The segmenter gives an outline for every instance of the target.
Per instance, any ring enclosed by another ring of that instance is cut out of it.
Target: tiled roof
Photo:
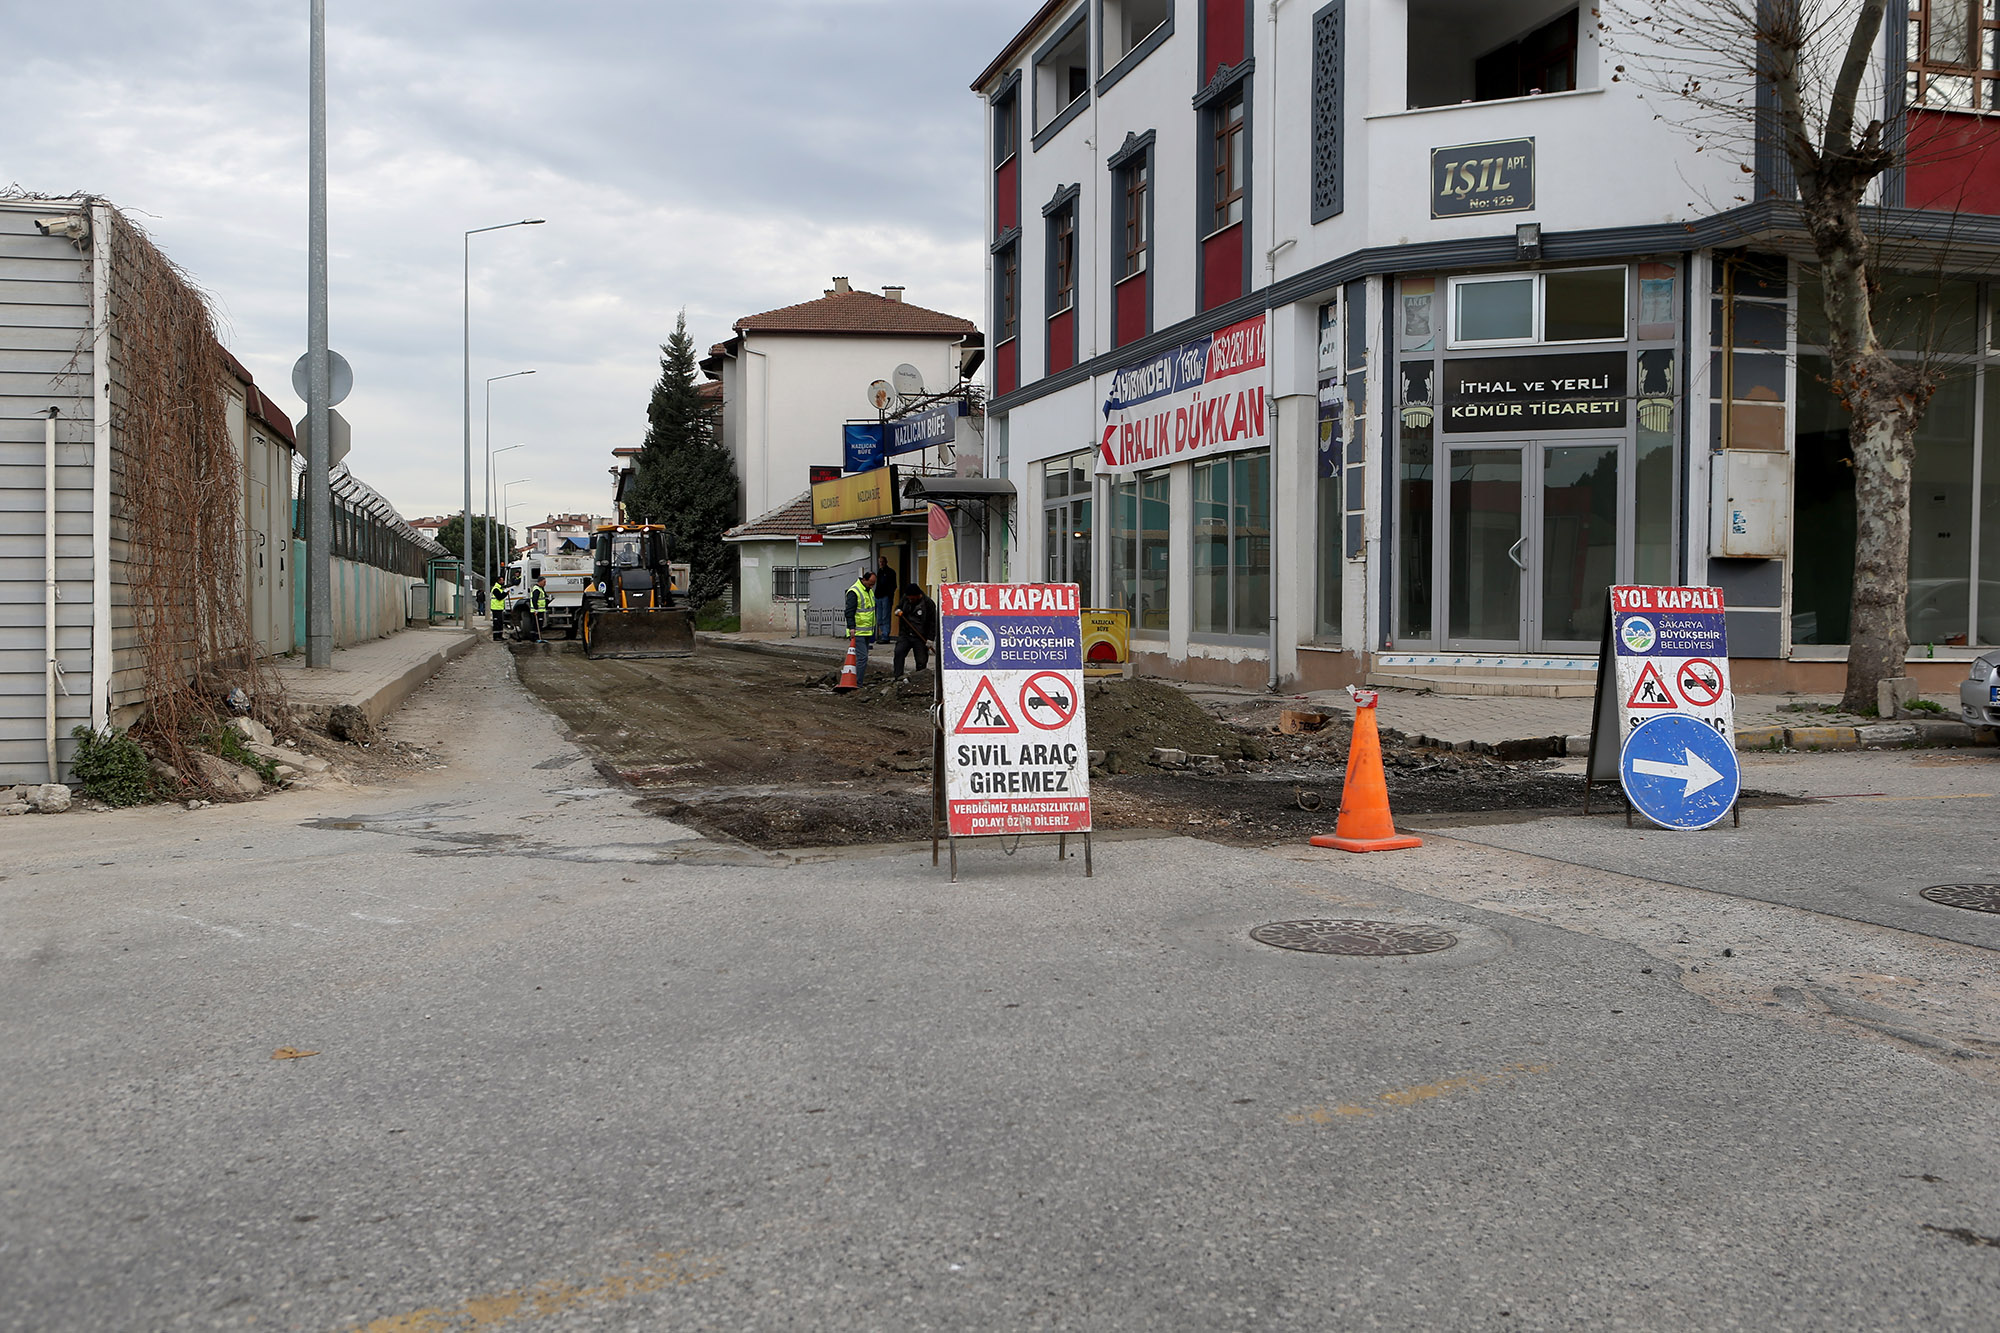
[[[865,291],[836,291],[812,301],[748,316],[734,323],[738,332],[856,334],[956,337],[977,331],[973,322]]]
[[[764,538],[780,539],[793,537],[813,530],[811,492],[807,491],[788,503],[757,518],[726,530],[723,535],[725,540],[742,540]]]

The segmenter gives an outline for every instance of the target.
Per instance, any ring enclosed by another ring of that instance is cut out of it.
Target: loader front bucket
[[[591,607],[583,619],[583,639],[586,656],[590,659],[672,657],[692,655],[695,646],[692,613],[685,608],[623,610]]]

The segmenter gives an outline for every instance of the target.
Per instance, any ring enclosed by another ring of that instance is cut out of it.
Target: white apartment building
[[[1726,590],[1737,688],[1836,689],[1844,651],[1855,530],[1844,418],[1827,381],[1815,283],[1775,151],[1697,145],[1600,44],[1597,8],[1570,0],[1049,0],[974,82],[988,124],[989,474],[1013,479],[1021,494],[1011,576],[1080,582],[1087,604],[1129,608],[1139,669],[1174,678],[1322,688],[1375,676],[1582,673],[1595,658],[1608,583],[1715,584]],[[1998,22],[1952,0],[1898,0],[1882,49],[1877,111],[1909,141],[1950,145],[1890,174],[1873,215],[1901,244],[1886,286],[1928,330],[1893,343],[1949,366],[1918,449],[1911,592],[1912,674],[1932,690],[1963,677],[1963,658],[2000,640],[2000,404],[1993,280],[2000,271]]]

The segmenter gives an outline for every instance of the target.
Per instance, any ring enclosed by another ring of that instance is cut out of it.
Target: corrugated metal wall
[[[59,754],[65,767],[75,747],[68,731],[90,719],[92,370],[90,316],[91,290],[85,256],[66,240],[40,235],[33,219],[72,211],[62,204],[0,203],[0,785],[48,781],[44,755],[44,430],[47,408],[58,407],[58,657],[69,693],[58,697]]]

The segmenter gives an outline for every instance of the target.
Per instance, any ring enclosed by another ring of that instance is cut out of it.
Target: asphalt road
[[[1999,1005],[1990,951],[1815,909],[1817,897],[1775,903],[1479,842],[1539,825],[1458,831],[1396,856],[1228,848],[1184,839],[1100,840],[1092,879],[1042,846],[968,848],[956,887],[911,850],[786,859],[712,843],[634,809],[513,683],[511,659],[484,646],[415,698],[394,725],[450,760],[393,788],[288,794],[249,806],[9,820],[0,883],[0,1328],[396,1330],[624,1328],[1993,1328],[2000,1299]],[[1447,928],[1458,946],[1407,961],[1322,958],[1253,943],[1251,927],[1298,918],[1358,918]],[[1797,874],[1798,836],[1763,815],[1745,825]]]

